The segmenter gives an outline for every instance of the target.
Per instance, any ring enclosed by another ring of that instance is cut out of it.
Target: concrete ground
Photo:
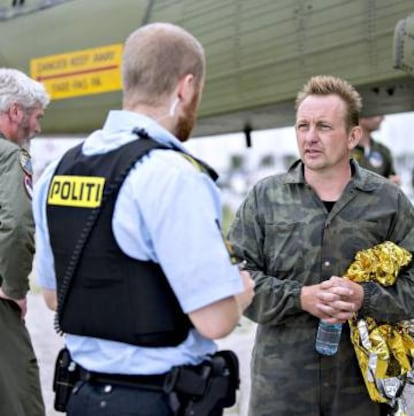
[[[53,408],[54,395],[52,389],[52,385],[54,370],[54,364],[58,352],[63,345],[63,338],[57,335],[53,328],[54,313],[46,307],[43,298],[40,294],[30,294],[28,297],[28,311],[26,323],[32,338],[32,342],[36,353],[39,364],[42,389],[46,410],[46,416],[53,416],[64,415],[60,412],[56,412]]]
[[[28,298],[28,306],[27,325],[32,337],[32,341],[39,361],[41,380],[44,398],[47,411],[46,416],[56,416],[63,414],[53,410],[53,399],[52,384],[54,368],[54,364],[57,353],[63,344],[62,338],[57,335],[53,328],[53,323],[54,313],[47,309],[40,294],[30,294]],[[225,411],[225,416],[247,416],[247,407],[250,387],[249,376],[249,367],[251,351],[253,343],[255,330],[255,325],[246,319],[243,319],[240,326],[229,336],[218,342],[220,349],[231,349],[237,353],[240,362],[241,384],[236,405],[232,408]],[[409,406],[408,416],[414,416],[414,386],[410,385],[406,389],[405,393]]]

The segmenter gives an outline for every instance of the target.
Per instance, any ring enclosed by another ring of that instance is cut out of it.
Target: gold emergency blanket
[[[348,321],[351,329],[351,338],[362,373],[366,385],[371,399],[375,401],[389,404],[393,410],[392,414],[398,416],[407,416],[405,404],[400,396],[405,382],[405,377],[412,368],[414,353],[414,330],[412,321],[403,321],[393,324],[379,324],[373,319],[369,317],[360,318],[355,315],[353,319]],[[409,264],[412,256],[408,251],[391,242],[387,241],[369,249],[360,251],[356,254],[354,262],[348,268],[344,277],[359,283],[372,281],[388,287],[395,283],[401,268]]]

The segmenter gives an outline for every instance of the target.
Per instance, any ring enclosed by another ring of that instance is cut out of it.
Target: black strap
[[[102,208],[110,196],[116,191],[117,191],[136,162],[141,156],[150,150],[162,146],[156,142],[151,140],[146,140],[143,138],[145,144],[142,150],[135,160],[122,172],[118,176],[113,182],[105,186],[100,207],[93,208],[85,223],[84,227],[75,246],[63,277],[61,286],[57,296],[58,300],[57,305],[57,309],[54,320],[54,327],[57,333],[64,334],[60,327],[60,321],[71,283],[83,251],[92,230],[98,218]]]
[[[191,163],[199,170],[205,173],[215,182],[219,176],[216,171],[203,161],[187,153],[171,144],[172,147],[167,149],[173,150],[179,153]],[[132,132],[139,137],[144,139],[155,140],[147,133],[145,129],[138,128],[134,128]]]
[[[163,391],[163,389],[168,373],[164,374],[146,375],[139,375],[117,374],[101,373],[90,371],[80,368],[80,379],[87,382],[92,383],[113,384],[127,387],[144,388],[154,390]]]

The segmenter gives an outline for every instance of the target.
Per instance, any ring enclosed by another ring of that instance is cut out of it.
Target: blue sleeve
[[[34,267],[38,283],[42,288],[54,290],[56,289],[56,282],[53,256],[50,244],[46,212],[46,203],[50,180],[56,168],[58,161],[48,166],[36,184],[34,189],[33,200],[33,212],[35,223],[35,238],[36,248],[35,263]]]
[[[219,225],[221,218],[221,207],[219,191],[214,183],[207,175],[195,170],[184,158],[182,162],[184,168],[180,170],[180,164],[163,168],[169,169],[161,175],[145,175],[147,193],[145,200],[140,202],[143,217],[153,244],[154,251],[183,309],[187,313],[240,292],[244,289],[237,269],[231,262]]]

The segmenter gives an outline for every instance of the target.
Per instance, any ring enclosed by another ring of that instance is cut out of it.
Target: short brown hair
[[[310,78],[308,81],[297,95],[295,103],[296,111],[305,98],[311,95],[337,95],[343,100],[346,106],[345,122],[348,129],[353,127],[359,124],[359,118],[362,105],[362,100],[360,95],[350,83],[340,78],[332,76],[321,75]]]
[[[203,48],[198,40],[188,32],[176,25],[165,23],[154,23],[143,26],[130,34],[126,41],[124,50],[122,71],[123,79],[124,101],[131,105],[142,103],[149,105],[157,105],[167,96],[171,94],[178,81],[187,74],[192,74],[200,85],[204,78],[205,66],[205,57]]]

